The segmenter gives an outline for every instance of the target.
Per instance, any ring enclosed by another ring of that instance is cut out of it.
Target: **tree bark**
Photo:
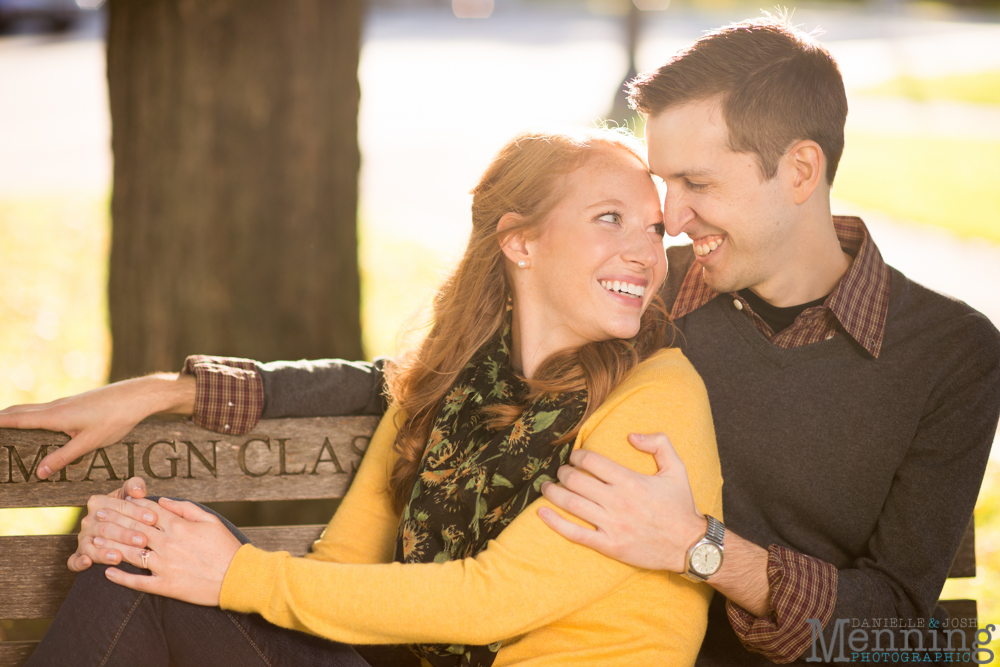
[[[178,369],[185,356],[196,352],[263,359],[361,357],[356,226],[358,168],[357,119],[359,96],[357,73],[363,8],[361,0],[112,0],[109,4],[108,75],[113,133],[114,174],[109,299],[113,343],[111,381],[157,370]]]

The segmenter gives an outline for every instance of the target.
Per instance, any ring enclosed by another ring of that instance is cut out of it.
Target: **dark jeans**
[[[71,666],[185,667],[278,666],[368,667],[368,663],[350,646],[273,625],[260,616],[229,612],[216,607],[205,607],[135,591],[109,581],[104,574],[107,566],[95,565],[79,575],[48,632],[27,665],[48,667]],[[225,525],[245,544],[250,541],[229,522],[220,516]],[[124,571],[145,574],[149,572],[124,563],[120,567]]]

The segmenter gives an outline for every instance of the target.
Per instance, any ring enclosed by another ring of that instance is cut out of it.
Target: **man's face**
[[[645,128],[650,170],[665,181],[664,220],[667,233],[674,237],[685,232],[693,243],[697,262],[702,266],[707,284],[717,291],[726,292],[760,286],[776,276],[794,248],[788,195],[782,189],[781,167],[777,178],[761,183],[755,155],[732,152],[727,146],[728,131],[717,100],[704,100],[670,108],[648,119]]]

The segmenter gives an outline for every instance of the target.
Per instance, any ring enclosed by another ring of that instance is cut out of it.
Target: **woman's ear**
[[[523,217],[516,213],[510,212],[499,218],[497,229],[500,234],[500,246],[506,258],[520,268],[525,268],[531,263],[525,237],[523,230],[516,230],[503,236],[504,231],[517,226],[523,222]]]

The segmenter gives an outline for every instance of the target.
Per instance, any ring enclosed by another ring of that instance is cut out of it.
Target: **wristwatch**
[[[723,561],[725,528],[723,524],[712,516],[706,515],[708,523],[708,529],[705,535],[690,548],[687,553],[687,571],[681,575],[697,583],[705,582],[720,570]]]

